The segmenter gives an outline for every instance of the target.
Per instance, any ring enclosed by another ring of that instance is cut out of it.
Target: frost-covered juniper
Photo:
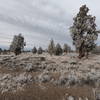
[[[0,55],[2,52],[2,48],[0,48]]]
[[[10,51],[14,52],[16,54],[14,55],[19,55],[22,51],[24,48],[24,46],[27,44],[24,42],[24,38],[20,33],[19,35],[15,35],[12,42],[10,46]]]
[[[42,54],[43,52],[43,51],[42,47],[39,47],[37,51],[38,54]]]
[[[35,54],[37,53],[37,48],[35,46],[32,50],[32,53]]]
[[[55,55],[57,55],[57,56],[61,55],[63,51],[60,44],[58,43],[57,42],[55,49]]]
[[[74,21],[73,26],[70,27],[71,35],[73,40],[73,44],[74,44],[79,53],[79,58],[81,58],[85,56],[88,57],[88,53],[94,48],[96,44],[95,45],[95,40],[97,40],[98,36],[98,32],[100,32],[96,30],[96,26],[95,21],[96,17],[91,15],[88,15],[89,9],[86,5],[82,5],[82,8],[81,6],[78,14],[77,14],[75,18],[73,18]]]
[[[55,52],[55,44],[53,39],[52,38],[48,47],[48,53],[52,56]]]
[[[63,52],[67,53],[71,51],[71,47],[69,45],[65,44],[63,46]]]

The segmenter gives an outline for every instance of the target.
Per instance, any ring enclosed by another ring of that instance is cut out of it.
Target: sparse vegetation
[[[10,46],[10,51],[14,52],[16,54],[14,55],[19,55],[22,51],[24,48],[24,46],[27,44],[24,42],[24,38],[20,33],[19,35],[15,35],[12,42]]]

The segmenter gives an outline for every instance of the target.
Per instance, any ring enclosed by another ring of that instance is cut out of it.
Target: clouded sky
[[[100,1],[98,0],[0,0],[0,46],[3,47],[9,47],[10,44],[14,35],[17,34],[21,33],[24,35],[26,43],[27,43],[27,48],[31,48],[34,46],[38,46],[47,47],[48,44],[51,38],[53,38],[57,44],[58,41],[60,44],[67,43],[72,46],[72,41],[70,35],[69,28],[72,24],[73,22],[73,18],[78,12],[81,5],[85,4],[90,8],[90,12],[89,13],[96,17],[97,29],[100,29],[100,12],[99,14],[100,8]],[[97,43],[100,44],[100,38],[99,36]]]

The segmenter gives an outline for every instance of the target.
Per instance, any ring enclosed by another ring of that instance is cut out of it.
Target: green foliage
[[[19,35],[15,35],[12,42],[10,46],[10,51],[14,52],[16,54],[14,55],[19,55],[22,51],[24,48],[24,46],[27,44],[24,42],[24,38],[20,33]]]
[[[55,55],[59,55],[58,56],[62,54],[63,51],[59,43],[58,43],[55,48]]]
[[[51,55],[53,55],[55,51],[55,45],[53,39],[50,41],[50,43],[48,47],[48,53]]]

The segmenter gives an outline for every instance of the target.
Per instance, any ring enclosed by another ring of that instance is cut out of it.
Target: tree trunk
[[[21,48],[16,48],[14,52],[16,56],[20,54],[21,52]]]
[[[83,41],[79,49],[79,59],[80,59],[85,56],[84,45],[84,41]]]
[[[86,54],[86,58],[88,58],[89,52],[87,50]]]

